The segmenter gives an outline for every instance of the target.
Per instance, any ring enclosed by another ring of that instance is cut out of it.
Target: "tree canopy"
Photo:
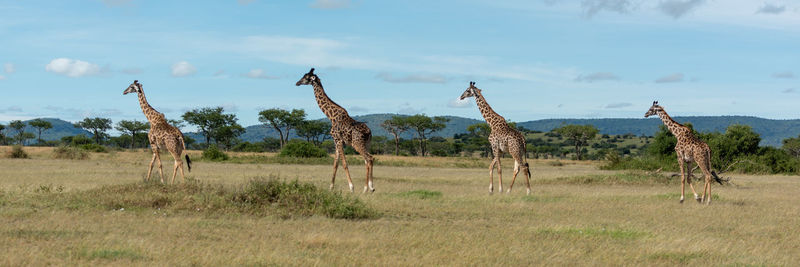
[[[92,133],[97,144],[101,144],[103,139],[107,136],[106,131],[112,128],[111,126],[112,122],[111,119],[105,118],[96,117],[94,118],[85,118],[84,120],[74,124],[75,128],[76,127],[82,128]]]
[[[281,142],[281,147],[283,147],[288,141],[291,129],[300,127],[300,126],[305,120],[306,114],[303,109],[294,109],[290,111],[278,108],[271,108],[259,112],[259,121],[266,125],[274,128],[279,134]]]

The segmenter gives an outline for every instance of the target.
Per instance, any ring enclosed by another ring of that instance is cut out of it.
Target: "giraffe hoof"
[[[334,190],[334,186],[332,183],[329,187],[329,190]]]
[[[702,200],[700,198],[696,198],[696,200],[698,203],[702,203]]]
[[[685,203],[684,202],[684,199],[682,199],[678,202],[681,204]]]

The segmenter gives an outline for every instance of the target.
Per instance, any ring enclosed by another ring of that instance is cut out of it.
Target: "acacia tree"
[[[392,116],[392,118],[384,121],[380,126],[385,129],[393,135],[395,143],[395,155],[399,155],[399,142],[400,144],[399,136],[401,133],[407,131],[409,127],[408,123],[405,117],[399,116]]]
[[[296,129],[296,132],[298,136],[306,138],[306,141],[311,142],[318,146],[330,135],[331,124],[327,121],[319,120],[313,120],[309,121],[305,121],[298,125]]]
[[[74,124],[75,127],[82,128],[92,133],[97,144],[101,144],[102,139],[107,135],[105,132],[112,128],[112,120],[107,118],[95,117],[97,118],[86,118],[82,121]]]
[[[3,132],[6,126],[2,124],[0,124],[0,144],[5,144],[6,137],[5,136]]]
[[[23,137],[25,132],[24,131],[26,124],[20,120],[14,120],[9,123],[9,127],[17,132],[16,137],[16,138],[20,145],[24,145],[24,141],[25,139]]]
[[[235,114],[223,114],[225,108],[221,107],[205,107],[207,108],[194,109],[185,113],[181,118],[188,123],[197,126],[198,129],[205,138],[206,145],[208,145],[213,138],[216,144],[221,140],[225,142],[233,141],[233,139],[245,131],[238,123]],[[224,127],[233,127],[228,129],[221,129]]]
[[[305,120],[306,114],[303,109],[294,109],[291,111],[284,110],[279,108],[271,108],[259,112],[259,121],[275,129],[279,133],[281,145],[281,149],[288,141],[291,129],[299,127]]]
[[[438,116],[432,118],[427,116],[423,114],[418,114],[405,118],[408,124],[408,127],[416,132],[417,136],[420,141],[420,151],[422,156],[424,157],[426,153],[427,141],[427,136],[433,133],[442,130],[447,126],[444,124],[450,120],[444,117]]]
[[[30,121],[28,124],[33,127],[37,129],[38,135],[37,134],[37,139],[39,143],[42,143],[41,135],[43,131],[53,128],[52,124],[50,122],[37,118],[37,119]]]
[[[559,128],[553,130],[565,138],[574,145],[576,155],[578,160],[580,160],[582,156],[582,147],[587,145],[589,140],[593,139],[599,131],[597,128],[592,125],[566,125]]]
[[[136,139],[137,134],[147,131],[150,128],[149,123],[145,122],[135,121],[137,120],[130,121],[126,120],[122,120],[117,123],[116,129],[121,132],[129,134],[131,137],[130,149],[133,149]]]
[[[483,148],[483,154],[489,157],[491,150],[491,145],[488,140],[489,135],[491,132],[491,127],[486,123],[477,123],[468,126],[466,130],[475,137],[469,139],[471,144]]]

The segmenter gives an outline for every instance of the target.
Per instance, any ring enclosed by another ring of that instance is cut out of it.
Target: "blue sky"
[[[75,122],[85,117],[144,120],[135,96],[121,94],[135,78],[142,82],[150,104],[174,120],[187,110],[200,107],[221,106],[236,114],[243,126],[258,124],[257,111],[272,107],[305,109],[311,119],[323,117],[313,98],[312,87],[293,85],[311,66],[316,68],[328,94],[353,115],[384,113],[447,115],[481,118],[473,102],[455,101],[473,80],[496,111],[513,122],[549,118],[576,118],[641,117],[655,99],[673,115],[748,115],[779,119],[800,118],[800,81],[800,1],[690,0],[644,0],[414,1],[322,0],[294,1],[241,0],[223,1],[166,1],[104,0],[100,1],[0,1],[0,122],[41,117],[56,117]]]

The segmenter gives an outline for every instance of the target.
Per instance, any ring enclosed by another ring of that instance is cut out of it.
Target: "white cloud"
[[[782,90],[782,93],[792,93],[796,92],[795,88],[789,88]]]
[[[253,69],[246,73],[242,75],[249,78],[258,79],[278,79],[279,77],[277,76],[267,75],[265,71],[262,69]]]
[[[597,72],[591,74],[585,75],[581,75],[574,79],[575,81],[582,82],[590,82],[602,81],[619,80],[620,78],[616,75],[612,73],[608,72]]]
[[[0,75],[0,80],[4,80],[7,78],[3,75]]]
[[[8,74],[14,73],[16,70],[15,65],[11,63],[5,63],[4,66],[4,72]]]
[[[633,106],[633,104],[631,103],[625,102],[621,102],[623,103],[613,103],[609,104],[604,108],[609,109],[623,108]]]
[[[345,8],[350,7],[352,1],[348,0],[316,0],[310,5],[312,8],[321,9],[334,9]]]
[[[197,70],[194,66],[189,63],[185,61],[181,61],[176,63],[171,66],[171,73],[173,77],[183,77],[193,75],[197,72]]]
[[[659,2],[658,9],[664,13],[676,19],[681,17],[685,15],[689,12],[702,4],[705,0],[688,0],[684,1],[680,0],[669,0]]]
[[[436,83],[441,84],[446,82],[448,80],[444,76],[433,74],[412,74],[404,76],[400,76],[396,77],[391,74],[384,72],[377,74],[376,77],[384,81],[392,83]]]
[[[680,82],[684,81],[684,74],[680,73],[676,73],[669,75],[659,78],[654,81],[656,83],[673,83]]]
[[[580,3],[584,13],[584,16],[590,18],[602,11],[609,11],[619,13],[628,13],[632,7],[632,3],[628,0],[584,0]]]
[[[91,63],[84,61],[66,58],[58,58],[53,60],[46,65],[46,71],[68,76],[69,77],[75,77],[90,76],[97,75],[101,73],[101,68],[96,64]]]
[[[757,13],[770,14],[780,14],[787,10],[785,5],[781,5],[781,6],[765,3],[765,5],[761,7],[757,10]]]
[[[782,79],[793,79],[796,77],[793,72],[789,71],[787,71],[785,72],[773,73],[772,76],[773,78]]]
[[[450,100],[447,105],[448,107],[455,108],[465,108],[470,107],[470,103],[471,103],[468,98],[463,100],[459,99],[460,98],[456,98],[451,100]]]

